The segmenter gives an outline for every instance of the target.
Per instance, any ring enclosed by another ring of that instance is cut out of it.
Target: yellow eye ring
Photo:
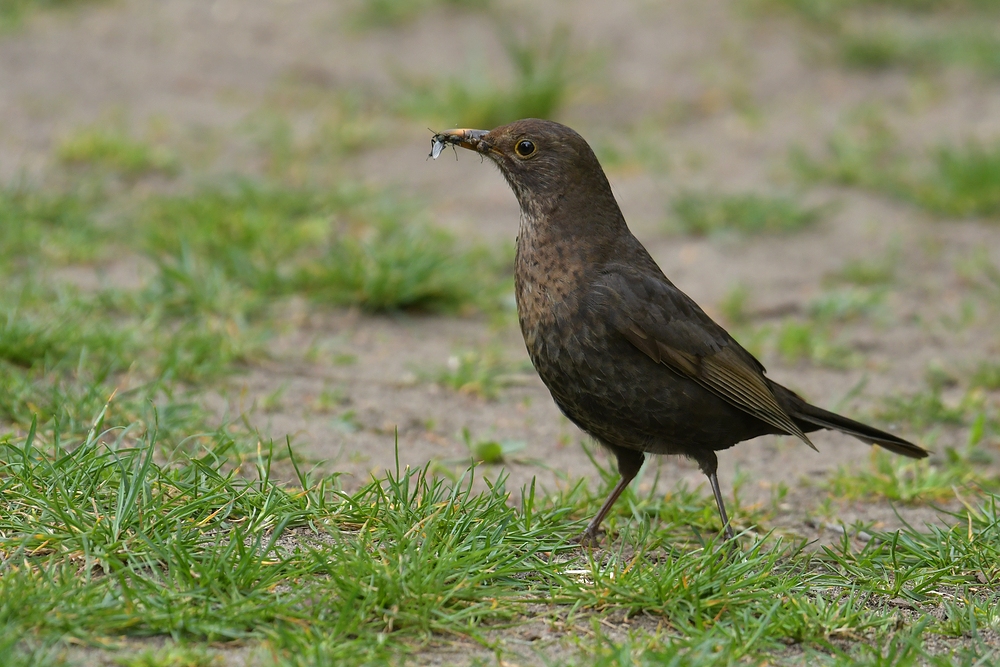
[[[523,158],[529,157],[535,153],[537,149],[534,143],[529,140],[520,140],[515,146],[515,151],[517,155]]]

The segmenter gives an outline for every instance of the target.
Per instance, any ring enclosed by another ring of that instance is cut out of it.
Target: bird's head
[[[524,119],[489,130],[453,129],[435,135],[431,144],[438,146],[449,144],[464,147],[490,159],[498,167],[517,197],[523,213],[532,218],[545,218],[568,206],[573,207],[583,202],[611,208],[604,220],[621,218],[607,179],[595,154],[583,137],[567,126],[548,120]]]

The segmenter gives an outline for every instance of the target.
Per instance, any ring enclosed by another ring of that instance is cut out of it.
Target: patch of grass
[[[834,134],[828,143],[826,155],[818,160],[807,156],[801,152],[793,153],[793,163],[801,174],[809,179],[831,181],[845,185],[865,187],[911,202],[939,215],[960,217],[975,216],[1000,217],[1000,145],[982,146],[971,142],[962,147],[942,146],[928,152],[925,161],[903,154],[891,132],[877,121],[868,121],[859,128],[861,132],[843,131]]]
[[[455,391],[477,395],[490,399],[495,398],[503,387],[508,386],[516,379],[513,374],[526,370],[524,364],[514,365],[504,359],[501,351],[495,347],[487,347],[482,349],[463,351],[450,356],[445,367],[432,376],[434,381]]]
[[[0,439],[0,496],[7,510],[0,518],[0,621],[10,637],[30,634],[42,642],[75,641],[101,644],[118,635],[167,636],[190,647],[174,657],[197,662],[209,657],[198,648],[217,641],[265,642],[279,664],[399,662],[437,636],[461,636],[482,641],[500,624],[518,624],[542,614],[559,618],[587,665],[629,654],[757,664],[792,642],[821,657],[831,658],[830,640],[864,636],[881,645],[897,636],[897,610],[884,603],[900,597],[933,607],[950,591],[1000,579],[1000,515],[995,498],[948,519],[949,526],[878,534],[858,551],[850,538],[816,555],[744,535],[737,559],[720,555],[718,543],[698,534],[718,530],[712,499],[679,487],[670,494],[626,492],[610,520],[606,550],[585,553],[567,541],[581,526],[569,516],[587,517],[603,497],[578,485],[550,498],[525,488],[515,509],[501,480],[473,495],[469,477],[450,487],[419,469],[393,472],[352,493],[341,492],[332,478],[296,474],[288,486],[276,482],[269,446],[247,459],[220,433],[195,452],[175,455],[169,466],[155,458],[154,430],[137,426],[115,427],[102,412],[82,443],[42,446],[33,430],[18,439]],[[919,612],[913,651],[922,651],[935,632],[968,633],[989,619],[985,603],[972,596],[953,605],[945,623]],[[621,645],[579,630],[606,614],[651,615],[670,625],[669,633],[641,633]],[[172,655],[166,651],[120,656],[122,664],[156,664]]]
[[[1000,436],[1000,415],[980,391],[974,389],[966,392],[958,401],[946,401],[942,395],[942,387],[955,381],[940,370],[932,369],[929,373],[929,389],[906,396],[891,396],[883,398],[875,413],[875,418],[905,432],[918,433],[934,452],[929,459],[915,460],[894,456],[874,447],[870,468],[859,472],[841,468],[829,482],[831,489],[836,495],[853,498],[880,497],[906,502],[944,500],[953,499],[957,490],[976,487],[993,489],[1000,488],[1000,477],[990,472],[988,466],[994,457],[988,444]],[[962,447],[945,446],[941,448],[932,445],[942,429],[962,429],[965,443]]]
[[[570,32],[564,27],[557,27],[547,37],[534,31],[520,38],[515,30],[503,30],[499,32],[512,73],[510,80],[503,80],[495,74],[498,68],[495,64],[478,66],[474,63],[464,68],[464,73],[450,78],[418,79],[412,77],[406,85],[411,92],[403,104],[403,112],[439,126],[457,126],[489,129],[522,118],[552,118],[557,116],[569,93],[571,84],[576,77],[574,66],[581,58],[570,51]]]
[[[853,368],[861,364],[862,357],[843,336],[847,324],[862,321],[883,325],[892,320],[885,303],[886,291],[882,288],[852,287],[828,289],[812,299],[805,305],[803,315],[785,317],[777,324],[754,325],[747,313],[746,306],[747,294],[740,288],[734,289],[722,304],[723,313],[726,319],[734,328],[733,334],[741,344],[757,356],[776,354],[786,363],[793,364],[804,362],[828,368],[841,369]]]
[[[523,441],[508,440],[502,441],[491,439],[478,439],[473,437],[468,428],[462,430],[463,442],[469,451],[474,462],[490,465],[501,464],[508,460],[509,456],[524,449],[527,444]]]
[[[200,317],[225,319],[242,324],[263,315],[267,304],[262,297],[263,285],[244,285],[228,273],[222,263],[203,252],[198,255],[185,244],[176,256],[166,255],[157,258],[157,271],[137,296],[141,304],[162,316],[170,318],[189,318]],[[246,265],[245,270],[252,273],[253,266]]]
[[[332,111],[325,113],[321,119],[312,144],[307,151],[307,155],[315,155],[319,160],[332,161],[337,156],[356,153],[391,141],[393,125],[392,120],[380,115],[378,105],[365,105],[348,101],[340,104]]]
[[[826,487],[837,497],[854,500],[877,498],[903,502],[918,502],[925,503],[955,499],[956,490],[976,486],[995,490],[1000,488],[1000,477],[983,474],[984,454],[974,447],[968,447],[964,451],[948,448],[942,457],[922,460],[914,460],[888,453],[878,447],[873,447],[870,468],[860,471],[850,471],[842,467],[828,480]]]
[[[979,363],[971,378],[970,383],[972,387],[985,389],[993,391],[1000,390],[1000,363],[996,362],[984,361]]]
[[[143,209],[139,224],[144,231],[147,250],[157,259],[171,261],[185,273],[201,270],[218,271],[221,277],[253,290],[268,292],[280,291],[282,282],[289,279],[294,266],[292,259],[305,248],[314,248],[328,241],[333,231],[333,216],[358,206],[366,197],[365,193],[347,188],[327,195],[304,189],[264,187],[245,181],[219,187],[212,187],[184,196],[166,196],[154,199]],[[195,285],[204,282],[202,277],[191,276]]]
[[[259,329],[242,327],[230,320],[197,320],[192,322],[169,324],[154,348],[157,352],[155,374],[159,381],[208,382],[233,372],[240,367],[267,356],[263,345],[268,333]]]
[[[939,392],[945,389],[959,386],[959,379],[957,375],[939,362],[935,361],[928,364],[925,371],[925,381],[928,387],[933,391]]]
[[[839,26],[848,18],[848,14],[869,10],[889,9],[917,14],[930,13],[939,15],[958,12],[974,12],[996,10],[995,0],[762,0],[759,4],[766,9],[787,11],[808,20],[817,26],[832,27]]]
[[[119,220],[97,222],[96,205],[75,196],[44,196],[30,189],[4,191],[0,199],[13,225],[0,225],[0,265],[14,276],[0,290],[0,421],[23,428],[37,415],[44,432],[68,437],[86,430],[86,419],[118,391],[114,410],[139,420],[151,401],[159,405],[181,385],[210,382],[264,355],[264,344],[270,328],[269,304],[278,296],[299,293],[338,304],[358,305],[370,310],[495,308],[506,285],[502,263],[484,249],[462,249],[450,235],[433,229],[414,216],[414,209],[371,192],[347,188],[331,193],[244,185],[208,189],[188,195],[157,196],[138,205],[127,234],[118,234]],[[104,290],[90,292],[46,286],[42,262],[47,244],[58,249],[65,239],[98,249],[105,239],[119,238],[125,247],[141,242],[155,261],[155,272],[144,286],[132,291]]]
[[[113,294],[129,317],[129,322],[144,342],[139,348],[137,371],[158,381],[209,382],[249,362],[266,356],[264,344],[270,334],[269,322],[263,317],[264,303],[260,295],[221,279],[216,272],[206,271],[205,282],[196,282],[202,275],[199,271],[185,272],[191,265],[172,266],[164,261],[150,283],[137,294]]]
[[[954,216],[986,216],[995,217],[1000,214],[1000,144],[992,146],[981,146],[971,143],[963,147],[942,147],[933,152],[929,172],[914,179],[904,185],[904,191],[915,203],[938,214]]]
[[[403,309],[450,310],[491,305],[503,284],[499,267],[484,248],[461,249],[452,235],[427,225],[413,207],[384,195],[346,186],[329,193],[300,189],[268,189],[243,182],[231,188],[208,189],[186,197],[169,197],[153,201],[141,221],[147,232],[147,248],[161,264],[160,290],[181,314],[191,308],[210,311],[239,309],[247,316],[264,305],[259,297],[301,292],[336,305],[356,305],[372,312]]]
[[[973,394],[968,394],[959,402],[954,404],[945,402],[939,388],[932,388],[905,396],[891,396],[884,399],[881,406],[876,412],[876,417],[886,423],[903,424],[916,432],[934,425],[948,425],[957,426],[967,423],[973,410],[981,407],[981,399]]]
[[[988,494],[984,503],[959,513],[942,513],[942,517],[952,518],[947,527],[929,525],[918,530],[910,525],[894,533],[877,534],[860,550],[852,549],[850,536],[846,532],[839,546],[824,549],[830,566],[851,577],[861,586],[875,593],[900,597],[920,604],[938,599],[943,587],[954,586],[960,591],[966,588],[977,588],[981,580],[996,581],[999,573],[995,561],[991,559],[1000,545],[998,541],[1000,525],[996,497]],[[968,618],[958,622],[966,633],[977,626],[978,619]],[[878,572],[877,565],[893,563],[893,577],[885,577],[885,572]]]
[[[339,411],[352,402],[344,387],[327,385],[311,403],[309,407],[313,412],[321,414],[330,414]]]
[[[903,157],[899,152],[897,140],[883,120],[876,112],[867,109],[861,111],[860,117],[831,135],[827,142],[825,155],[817,159],[808,155],[799,149],[793,150],[791,156],[793,168],[803,177],[810,181],[824,180],[847,186],[857,186],[892,191],[893,184],[899,180]]]
[[[19,26],[31,11],[37,10],[70,8],[101,0],[0,0],[0,31],[13,29]]]
[[[775,333],[774,340],[775,349],[787,363],[796,363],[805,361],[822,366],[841,369],[850,367],[858,363],[858,355],[849,348],[835,342],[826,327],[814,323],[789,320],[781,325]]]
[[[734,290],[723,304],[725,318],[734,326],[734,335],[741,344],[758,357],[776,353],[786,364],[808,363],[827,368],[844,369],[858,366],[863,359],[842,336],[844,325],[862,320],[883,323],[888,321],[889,314],[885,307],[885,290],[850,287],[829,290],[810,300],[805,307],[805,316],[784,317],[777,326],[769,323],[757,326],[748,320],[745,302],[748,297],[742,290]]]
[[[965,66],[993,76],[1000,74],[1000,39],[980,28],[955,26],[948,29],[911,35],[897,28],[871,28],[846,30],[836,42],[840,60],[848,66],[862,69],[877,70],[892,68],[902,68],[924,72],[937,70],[949,66]]]
[[[747,307],[750,297],[750,292],[744,285],[736,285],[728,291],[719,306],[724,318],[732,325],[740,325],[746,323],[748,319]]]
[[[828,606],[838,607],[837,613],[853,626],[874,629],[882,625],[882,620],[865,611],[857,600],[834,602],[831,597],[821,595],[809,601],[797,596],[792,610],[781,611],[781,600],[789,601],[799,585],[793,582],[798,578],[813,579],[807,573],[795,567],[787,570],[778,567],[779,559],[790,554],[786,550],[757,543],[739,559],[722,559],[707,549],[673,551],[653,565],[646,561],[652,554],[639,543],[636,557],[625,557],[620,552],[605,561],[591,560],[584,572],[589,584],[583,602],[589,607],[602,610],[621,608],[633,613],[648,612],[668,618],[680,636],[694,639],[706,656],[720,652],[735,661],[771,648],[778,636],[805,642],[819,640],[831,631]],[[745,576],[747,586],[735,587],[731,585]],[[708,623],[703,621],[717,615],[718,622]]]
[[[126,421],[140,420],[144,423],[153,418],[151,406],[158,407],[160,443],[175,448],[183,440],[188,440],[193,447],[200,439],[191,433],[214,430],[207,425],[208,415],[192,397],[158,380],[143,382],[130,381],[128,376],[113,375],[103,371],[70,373],[45,372],[40,369],[25,369],[0,362],[0,423],[21,432],[37,421],[40,435],[52,440],[71,439],[87,432],[92,414],[113,399],[109,412],[119,419]],[[188,379],[178,373],[174,379]],[[197,380],[204,381],[204,376],[198,376]]]
[[[814,207],[806,207],[792,197],[776,197],[753,194],[729,194],[685,192],[675,197],[671,205],[675,224],[680,231],[687,234],[702,236],[730,231],[745,234],[794,232],[810,227],[822,219],[823,209]]]
[[[419,224],[411,225],[392,219],[383,219],[368,229],[345,233],[328,247],[324,255],[306,265],[293,280],[294,288],[334,304],[355,305],[369,311],[387,311],[405,309],[454,312],[469,307],[495,308],[501,285],[500,268],[485,249],[461,250],[450,233]]]
[[[98,212],[103,202],[98,194],[80,191],[64,193],[45,191],[24,186],[0,188],[0,273],[22,271],[38,260],[60,264],[91,261],[106,251],[109,234],[97,221]]]
[[[0,627],[0,655],[4,656],[7,667],[55,667],[64,665],[65,661],[61,659],[55,641],[40,643],[29,632],[18,628],[14,623]]]
[[[265,174],[271,179],[285,184],[337,183],[343,178],[340,169],[346,156],[390,142],[398,120],[389,116],[385,105],[368,96],[346,92],[332,92],[325,86],[319,88],[300,81],[287,86],[280,86],[268,96],[266,109],[250,114],[239,127],[258,149]],[[293,114],[301,114],[307,108],[311,121],[303,128],[292,124]]]
[[[7,509],[1,522],[0,620],[47,635],[92,640],[123,633],[162,634],[197,640],[268,638],[280,652],[303,649],[322,637],[337,637],[346,651],[383,644],[385,634],[404,639],[515,618],[522,597],[541,586],[561,566],[550,557],[570,549],[556,523],[564,512],[538,509],[530,497],[522,514],[510,509],[502,483],[485,495],[472,495],[467,487],[447,488],[420,471],[408,471],[373,482],[357,495],[341,494],[329,479],[298,478],[299,488],[279,487],[271,477],[271,458],[265,454],[249,464],[246,477],[230,466],[233,452],[225,437],[217,439],[197,455],[177,458],[174,465],[164,468],[153,459],[155,431],[132,434],[133,428],[107,430],[102,414],[84,443],[51,451],[38,447],[33,430],[21,443],[0,442],[0,489]],[[290,581],[300,582],[290,590],[281,583]]]
[[[884,309],[885,294],[883,290],[852,287],[828,291],[810,301],[807,307],[808,313],[815,321],[823,323],[844,322],[861,319],[867,319],[885,314]]]
[[[105,434],[101,417],[84,443],[70,451],[58,448],[50,454],[36,448],[33,431],[19,448],[7,443],[2,456],[4,501],[12,510],[4,519],[2,549],[7,557],[0,584],[4,592],[0,615],[6,621],[84,638],[94,631],[103,634],[125,632],[138,621],[154,632],[192,634],[210,638],[247,636],[251,631],[246,614],[268,597],[262,590],[275,582],[285,560],[271,539],[301,518],[304,500],[270,491],[265,470],[260,470],[265,485],[246,482],[220,468],[228,453],[224,443],[171,471],[153,463],[153,430],[131,445],[127,430]],[[256,607],[259,617],[273,619],[263,605]],[[118,601],[107,606],[101,602],[108,594]],[[79,577],[77,558],[87,574]],[[131,623],[121,614],[130,608]]]
[[[23,292],[17,300],[0,299],[0,420],[25,427],[37,417],[45,427],[78,434],[86,428],[80,421],[89,419],[115,390],[115,376],[129,369],[136,348],[135,331],[127,328],[108,327],[88,316],[88,304],[68,294],[45,290],[39,293]]]
[[[234,364],[260,354],[259,342],[248,332],[232,326],[230,321],[195,318],[182,321],[147,307],[133,295],[110,292],[83,294],[66,287],[51,289],[30,282],[14,295],[0,288],[0,422],[26,428],[36,417],[43,431],[58,436],[80,435],[89,428],[87,420],[114,394],[119,394],[112,410],[133,420],[146,416],[150,401],[161,406],[164,415],[170,415],[163,427],[169,441],[182,423],[186,428],[202,424],[200,411],[191,411],[184,397],[172,396],[169,405],[163,405],[165,396],[173,394],[173,381],[206,382],[234,369]]]
[[[224,661],[222,656],[212,654],[202,648],[191,648],[174,645],[170,645],[156,650],[150,649],[134,655],[120,657],[115,660],[115,664],[121,667],[221,667]]]
[[[655,121],[645,120],[621,132],[617,132],[611,137],[597,137],[591,144],[603,168],[608,171],[617,170],[643,169],[658,173],[668,172],[672,164],[664,146],[666,139],[661,125]]]
[[[978,248],[967,257],[960,259],[956,265],[956,271],[962,280],[984,296],[996,306],[1000,306],[1000,266],[993,262],[986,248]]]
[[[847,261],[839,270],[826,277],[827,281],[833,283],[845,283],[861,287],[881,287],[890,285],[895,281],[900,259],[900,252],[896,249],[892,249],[882,257],[870,259],[855,259]]]
[[[270,179],[288,177],[297,161],[298,148],[292,123],[286,115],[268,110],[263,110],[249,115],[241,124],[241,129],[262,153],[265,173]]]
[[[57,156],[65,165],[80,165],[108,170],[133,178],[155,172],[170,174],[176,173],[179,165],[176,156],[166,149],[137,140],[116,129],[94,127],[78,131],[64,138],[57,147]]]
[[[655,660],[668,659],[680,664],[774,664],[781,656],[782,642],[802,642],[811,664],[823,664],[840,656],[830,648],[830,640],[851,638],[855,629],[863,628],[875,645],[896,652],[893,624],[894,609],[885,603],[898,597],[933,604],[945,586],[967,586],[981,580],[980,564],[995,572],[988,557],[998,545],[995,503],[989,499],[983,509],[955,516],[954,527],[878,534],[859,552],[848,537],[839,545],[825,550],[810,569],[796,569],[807,557],[793,550],[785,562],[789,568],[766,566],[765,550],[740,554],[759,563],[750,585],[739,598],[723,587],[707,591],[699,587],[715,579],[715,572],[704,562],[686,562],[685,554],[667,551],[650,571],[640,546],[633,555],[619,557],[624,570],[614,568],[618,553],[605,557],[609,571],[604,577],[594,575],[592,589],[605,596],[628,589],[628,602],[645,602],[645,613],[655,610],[671,620],[672,631],[664,634],[635,634],[619,645],[594,647],[593,642],[585,645],[606,661],[597,663],[588,656],[585,664],[618,664],[635,656],[637,664],[661,664]],[[931,646],[928,635],[935,632],[936,619],[922,612],[914,622],[915,630],[906,634],[906,652],[919,655]],[[691,610],[699,609],[708,614],[711,603],[734,600],[734,604],[712,624],[686,626]],[[782,576],[796,577],[814,594],[802,597],[797,590],[783,590],[779,582]],[[658,605],[656,595],[666,586],[681,583],[667,597],[676,602]],[[960,622],[965,633],[979,625],[976,618],[963,617]],[[675,563],[682,566],[673,578],[661,576]],[[697,602],[686,596],[699,589],[704,593]],[[855,588],[838,588],[845,581],[860,582]],[[762,586],[761,568],[771,570]],[[659,584],[647,580],[659,572]],[[835,664],[870,664],[838,660]],[[895,574],[886,578],[883,568]],[[715,562],[725,568],[725,558]],[[971,530],[960,521],[971,521]],[[749,593],[751,587],[764,597]],[[647,662],[643,659],[647,654],[655,659]],[[792,659],[802,658],[797,650]],[[760,604],[755,613],[749,607]]]
[[[110,327],[102,327],[94,322],[81,321],[82,310],[87,307],[83,303],[70,301],[39,317],[20,311],[15,307],[0,313],[0,361],[24,368],[40,367],[50,371],[71,369],[79,371],[83,368],[103,368],[111,372],[118,372],[127,368],[130,362],[128,358],[132,342],[130,332]]]
[[[798,17],[810,28],[820,48],[828,47],[840,62],[850,67],[873,69],[899,67],[922,71],[939,71],[951,66],[965,66],[993,76],[1000,74],[1000,60],[997,56],[998,41],[996,36],[982,27],[984,23],[992,20],[998,9],[995,0],[757,0],[750,4],[767,11],[778,11]]]
[[[901,68],[927,73],[942,71],[949,67],[966,67],[994,76],[1000,74],[1000,41],[984,25],[994,21],[998,4],[991,0],[762,0],[756,3],[761,8],[783,11],[804,19],[818,49],[828,51],[833,58],[846,66],[870,70]]]
[[[362,28],[399,26],[409,23],[427,12],[438,8],[450,10],[454,9],[477,10],[482,11],[490,8],[493,0],[362,0],[360,7],[356,10],[355,19],[357,26]]]

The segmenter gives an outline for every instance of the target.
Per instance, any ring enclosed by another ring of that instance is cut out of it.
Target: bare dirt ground
[[[559,118],[593,139],[625,143],[634,124],[651,119],[661,131],[650,137],[671,165],[665,174],[624,167],[608,174],[630,225],[673,281],[716,316],[723,297],[737,284],[749,289],[751,315],[797,311],[822,290],[824,278],[850,260],[880,257],[898,248],[901,273],[888,298],[893,324],[850,323],[845,340],[866,359],[862,367],[836,370],[765,356],[770,375],[825,407],[835,406],[864,378],[864,390],[839,408],[860,416],[877,397],[921,389],[929,363],[964,372],[1000,351],[995,312],[962,329],[950,326],[968,291],[955,265],[984,249],[1000,262],[1000,226],[978,221],[939,221],[909,205],[855,190],[813,187],[808,199],[839,204],[818,227],[795,235],[731,239],[691,239],[669,234],[664,225],[671,196],[684,187],[773,192],[789,186],[788,151],[794,145],[816,150],[858,105],[879,105],[905,144],[916,147],[969,138],[1000,139],[1000,85],[960,71],[924,85],[898,73],[856,74],[809,56],[790,20],[754,15],[738,3],[700,0],[665,2],[545,2],[502,2],[498,9],[543,25],[568,24],[578,48],[599,53],[604,66],[580,86]],[[406,27],[360,31],[347,27],[350,5],[323,0],[123,0],[34,16],[22,30],[0,38],[0,179],[44,174],[59,137],[80,126],[119,118],[140,133],[156,122],[187,141],[214,137],[213,172],[255,172],[242,122],[273,103],[275,92],[301,88],[362,89],[391,96],[395,71],[456,73],[475,59],[502,62],[502,52],[486,15],[432,11]],[[394,430],[403,464],[463,467],[469,456],[460,434],[527,443],[504,467],[514,489],[535,478],[550,490],[596,474],[580,445],[583,435],[559,413],[533,372],[492,400],[454,392],[419,379],[459,350],[495,343],[512,362],[527,358],[515,324],[498,327],[480,318],[363,315],[353,311],[315,310],[303,304],[289,310],[287,330],[272,343],[271,360],[232,380],[217,398],[220,411],[231,415],[278,396],[250,414],[254,424],[278,441],[289,434],[298,452],[346,475],[348,488],[395,464]],[[350,158],[344,173],[423,197],[434,221],[468,238],[510,244],[517,228],[517,203],[496,171],[469,154],[426,162],[429,135],[419,123],[399,121],[376,146]],[[818,493],[808,485],[844,466],[867,466],[868,447],[841,435],[818,434],[818,455],[789,438],[760,438],[720,455],[722,485],[729,490],[738,470],[747,476],[743,502],[764,502],[778,481],[793,487],[779,523],[810,540],[824,537],[823,522],[811,521]],[[886,503],[843,503],[839,518],[892,526],[896,511]],[[693,463],[672,459],[655,462],[668,485],[683,479],[696,486],[704,480]],[[355,414],[351,426],[311,406],[330,389],[340,392]],[[291,102],[284,109],[297,123],[309,126],[312,110]],[[111,281],[131,273],[113,264],[94,267],[94,274]],[[444,647],[434,657],[441,665],[473,656]],[[934,516],[928,508],[902,508],[916,523]],[[956,444],[961,434],[945,431],[933,447]],[[337,366],[338,355],[352,355],[356,362]],[[751,114],[732,101],[750,100]]]

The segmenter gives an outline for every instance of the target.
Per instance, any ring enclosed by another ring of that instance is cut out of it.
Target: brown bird
[[[628,228],[601,165],[587,142],[573,129],[548,120],[525,119],[489,131],[456,129],[434,135],[431,156],[436,158],[446,144],[460,146],[490,159],[505,177],[520,204],[521,216],[516,246],[515,287],[520,328],[532,363],[563,414],[614,454],[621,478],[581,537],[580,542],[594,545],[601,521],[642,466],[646,454],[684,454],[697,462],[710,481],[727,539],[733,538],[718,481],[716,452],[763,434],[793,434],[815,450],[806,433],[822,429],[837,430],[906,457],[923,458],[929,452],[906,440],[807,403],[802,397],[765,377],[764,366],[670,281]]]

